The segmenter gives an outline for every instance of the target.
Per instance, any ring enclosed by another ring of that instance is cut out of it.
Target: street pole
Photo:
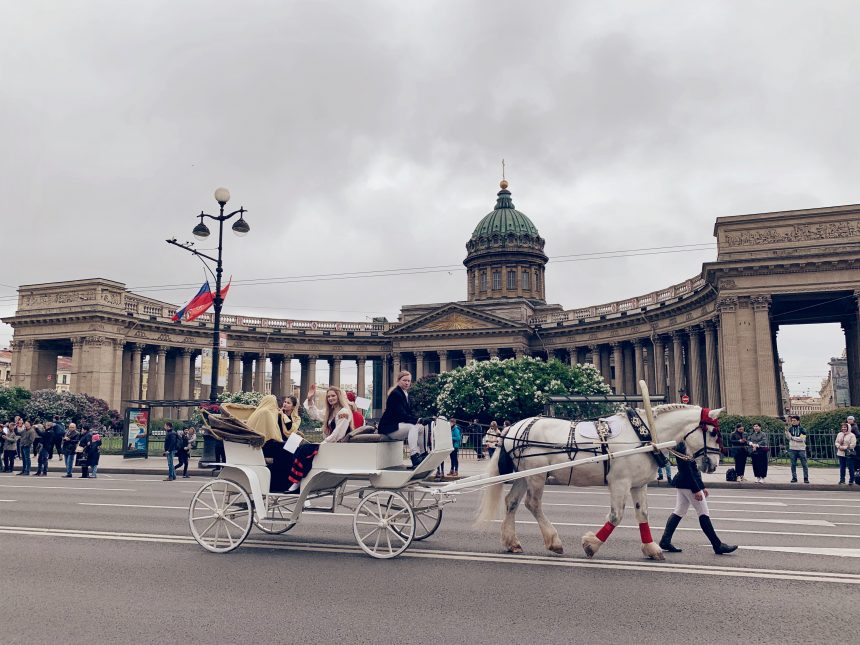
[[[216,403],[218,386],[220,353],[220,318],[223,301],[221,294],[221,281],[223,269],[222,262],[223,238],[224,208],[224,203],[220,203],[218,248],[216,267],[216,289],[214,299],[214,321],[212,366],[210,396],[210,403]]]

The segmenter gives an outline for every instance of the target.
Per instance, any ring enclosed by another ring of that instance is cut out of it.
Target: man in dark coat
[[[168,469],[168,475],[164,481],[174,481],[176,478],[174,460],[178,446],[178,438],[174,430],[172,422],[165,422],[164,427],[166,432],[163,455],[167,457]]]

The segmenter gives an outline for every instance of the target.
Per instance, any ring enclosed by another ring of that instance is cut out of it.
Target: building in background
[[[831,410],[836,408],[849,406],[850,400],[848,363],[845,351],[842,356],[838,358],[832,358],[828,364],[830,369],[825,379],[823,380],[820,392],[821,404],[823,410]]]
[[[56,390],[59,392],[70,392],[72,362],[70,357],[59,356],[57,360],[57,371]]]
[[[801,416],[822,411],[822,401],[821,397],[815,396],[791,396],[790,401],[791,403],[790,414]]]
[[[12,375],[13,371],[12,364],[12,358],[13,354],[12,350],[7,348],[8,349],[0,349],[0,387],[9,387],[12,383]]]

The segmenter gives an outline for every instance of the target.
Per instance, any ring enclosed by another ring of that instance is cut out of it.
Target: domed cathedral
[[[479,222],[466,245],[467,256],[463,263],[467,269],[467,297],[469,302],[503,298],[524,298],[539,304],[545,303],[545,269],[548,259],[544,252],[544,240],[531,220],[514,206],[506,179],[502,180],[494,209]]]

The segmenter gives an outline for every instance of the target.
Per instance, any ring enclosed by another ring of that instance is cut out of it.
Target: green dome
[[[488,238],[495,234],[503,236],[509,233],[513,233],[517,235],[525,234],[534,237],[540,237],[537,229],[530,219],[523,213],[515,209],[511,197],[511,193],[505,187],[497,193],[497,202],[494,210],[486,215],[477,225],[471,237],[473,239]]]

